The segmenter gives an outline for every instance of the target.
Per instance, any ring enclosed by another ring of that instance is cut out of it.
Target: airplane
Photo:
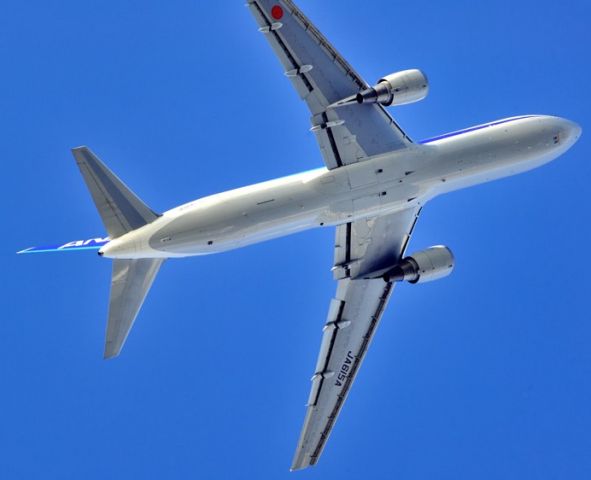
[[[429,87],[426,76],[416,68],[387,75],[373,85],[366,83],[291,0],[246,0],[260,32],[270,44],[298,95],[306,102],[311,114],[311,129],[318,143],[325,167],[205,197],[161,213],[154,212],[85,146],[71,150],[109,235],[46,247],[32,247],[18,253],[90,250],[113,261],[104,358],[118,357],[155,277],[166,259],[222,252],[314,228],[335,228],[333,277],[338,286],[329,306],[302,429],[291,467],[292,471],[316,465],[356,376],[397,282],[423,283],[448,276],[454,268],[454,257],[449,247],[438,245],[407,255],[406,250],[422,208],[430,200],[442,194],[530,170],[561,156],[580,138],[581,128],[576,123],[559,117],[532,114],[507,118],[414,142],[387,112],[386,107],[414,103],[426,97]]]

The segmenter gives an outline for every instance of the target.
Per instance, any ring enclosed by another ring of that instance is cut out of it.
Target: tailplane
[[[111,171],[105,166],[91,150],[86,147],[79,147],[72,150],[75,159],[109,236],[69,242],[65,244],[29,248],[18,252],[19,254],[87,250],[98,250],[114,239],[154,221],[159,215],[152,210],[141,200]],[[109,309],[104,354],[105,359],[118,356],[123,346],[151,286],[164,260],[147,258],[145,259],[117,259],[113,261]]]
[[[113,263],[109,310],[104,355],[105,360],[118,356],[124,344],[148,292],[164,260],[160,259],[143,259],[125,260],[115,259]]]
[[[71,251],[76,251],[99,250],[111,240],[107,237],[105,238],[100,237],[88,239],[71,241],[64,244],[45,246],[30,247],[26,249],[18,251],[17,254],[42,253],[62,252]]]
[[[132,192],[114,173],[109,170],[91,150],[86,147],[79,147],[72,150],[73,154],[110,238],[114,239],[151,222],[159,216]],[[142,305],[163,261],[162,259],[147,259],[121,260],[113,260],[109,309],[104,354],[105,359],[118,356],[125,342]]]
[[[86,147],[79,147],[72,150],[73,154],[110,238],[114,239],[150,223],[159,216],[142,201],[112,172],[107,168],[91,150]],[[128,260],[118,259],[113,262],[109,309],[104,354],[106,359],[118,356],[124,344],[142,305],[163,261],[162,259],[140,259]]]
[[[113,172],[109,170],[89,148],[83,146],[72,149],[73,154],[110,238],[114,239],[128,232],[141,227],[155,220],[159,215],[152,210],[129,189]]]

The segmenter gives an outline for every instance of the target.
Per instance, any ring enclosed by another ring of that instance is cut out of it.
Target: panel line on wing
[[[422,206],[417,212],[411,227],[408,233],[405,238],[404,242],[401,249],[401,256],[403,256],[409,243],[413,233],[415,227],[419,217],[422,210]]]
[[[343,165],[342,159],[335,140],[334,134],[330,128],[325,128],[324,131],[328,137],[329,141],[335,160],[337,167],[342,167]],[[327,125],[329,122],[328,117],[325,111],[322,115],[323,123]]]
[[[349,265],[351,261],[351,247],[352,227],[352,223],[350,222],[346,224],[346,236],[345,259],[345,268],[346,276],[349,277],[350,275],[350,270]]]

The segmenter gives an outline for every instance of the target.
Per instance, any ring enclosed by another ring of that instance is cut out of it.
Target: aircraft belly
[[[176,217],[151,237],[149,244],[152,249],[177,255],[196,255],[220,252],[320,226],[330,226],[365,218],[389,214],[412,205],[422,205],[429,199],[441,193],[488,181],[532,168],[559,155],[559,149],[552,145],[553,123],[540,126],[537,120],[520,122],[513,127],[497,126],[412,148],[402,152],[379,156],[331,171],[317,171],[264,183],[200,200],[175,213]]]
[[[277,192],[267,192],[259,198],[239,198],[188,211],[180,215],[155,234],[150,241],[152,248],[163,250],[176,254],[195,255],[215,253],[232,249],[304,230],[318,225],[318,220],[326,209],[326,200],[322,196],[303,188],[298,192],[284,192],[280,195],[273,195]]]
[[[562,153],[562,147],[555,144],[556,126],[554,120],[544,117],[527,120],[510,126],[498,126],[456,137],[452,139],[434,142],[428,146],[434,150],[434,160],[432,166],[424,171],[425,176],[429,178],[432,189],[431,196],[479,184],[523,172],[537,167],[554,159]]]
[[[199,255],[220,252],[271,239],[319,226],[332,226],[365,217],[377,216],[405,208],[422,194],[421,188],[408,181],[401,181],[394,178],[382,178],[379,184],[367,172],[376,168],[370,160],[363,170],[357,166],[357,188],[353,189],[349,186],[346,168],[336,180],[334,171],[307,184],[293,185],[289,188],[264,190],[264,194],[257,193],[232,198],[230,194],[227,200],[214,202],[207,199],[179,213],[162,228],[153,234],[149,243],[153,249],[179,255]]]

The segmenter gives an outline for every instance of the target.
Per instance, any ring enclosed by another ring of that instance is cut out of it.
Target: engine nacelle
[[[424,250],[414,253],[410,256],[405,258],[396,266],[384,274],[383,277],[386,281],[407,281],[411,283],[423,283],[439,279],[448,276],[452,272],[455,265],[454,257],[450,249],[445,246],[434,246]]]
[[[428,93],[429,85],[426,77],[419,69],[412,69],[391,74],[379,80],[376,85],[357,94],[355,98],[358,104],[369,103],[379,103],[386,106],[395,105],[401,105],[415,102],[424,99]]]

